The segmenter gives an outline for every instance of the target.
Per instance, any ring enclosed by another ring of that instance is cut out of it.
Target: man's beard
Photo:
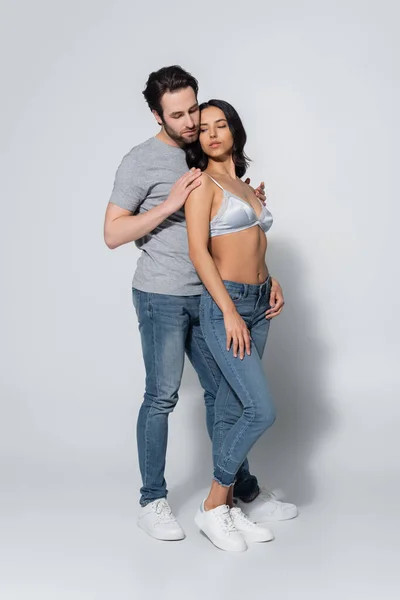
[[[169,127],[165,121],[164,120],[162,121],[165,131],[171,139],[172,139],[182,148],[183,148],[192,143],[196,141],[197,141],[197,137],[193,135],[193,139],[190,140],[185,138],[178,134],[173,129]],[[198,136],[198,132],[199,128],[196,128],[196,133]]]

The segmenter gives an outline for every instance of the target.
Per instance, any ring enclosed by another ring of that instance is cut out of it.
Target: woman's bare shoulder
[[[203,202],[206,200],[212,202],[214,195],[214,188],[213,183],[206,173],[203,172],[199,177],[200,185],[191,191],[187,199],[193,202],[201,201]]]

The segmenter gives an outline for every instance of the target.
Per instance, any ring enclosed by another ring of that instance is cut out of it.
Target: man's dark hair
[[[212,99],[207,102],[202,103],[199,108],[201,114],[201,111],[212,106],[220,109],[224,114],[233,137],[233,153],[232,158],[235,165],[235,169],[236,175],[240,178],[244,176],[249,165],[250,160],[244,152],[244,148],[247,138],[243,124],[237,112],[233,106],[227,102],[215,99]],[[185,147],[186,155],[186,160],[189,168],[195,167],[199,168],[203,171],[207,168],[208,162],[208,156],[204,153],[199,140]]]
[[[162,118],[163,114],[161,106],[161,97],[167,92],[171,92],[188,87],[192,87],[197,99],[198,91],[198,82],[193,76],[178,65],[172,65],[174,66],[164,67],[157,71],[151,73],[146,84],[146,89],[142,92],[151,111],[155,109]]]

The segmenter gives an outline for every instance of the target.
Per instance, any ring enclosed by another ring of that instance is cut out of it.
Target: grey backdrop
[[[1,35],[1,276],[0,421],[2,529],[0,586],[5,598],[84,599],[147,597],[203,598],[207,591],[204,573],[218,575],[214,593],[242,597],[250,580],[258,594],[271,590],[276,598],[308,597],[397,598],[393,529],[398,518],[400,352],[398,243],[399,85],[399,3],[389,0],[202,2],[196,6],[177,0],[173,4],[91,0],[2,2]],[[130,148],[158,132],[141,93],[148,74],[163,65],[179,63],[200,79],[200,101],[219,96],[236,106],[246,126],[253,184],[264,178],[275,223],[269,239],[268,266],[285,291],[286,309],[272,327],[265,363],[279,409],[276,425],[253,450],[250,461],[261,482],[281,490],[301,507],[300,519],[277,529],[274,545],[252,549],[241,562],[215,550],[196,532],[191,520],[211,477],[210,447],[206,434],[201,390],[190,365],[186,366],[180,401],[171,419],[167,474],[171,503],[189,535],[183,544],[163,545],[146,538],[134,526],[139,483],[134,432],[144,376],[138,332],[129,290],[138,254],[133,244],[110,252],[101,238],[104,214],[118,162]]]

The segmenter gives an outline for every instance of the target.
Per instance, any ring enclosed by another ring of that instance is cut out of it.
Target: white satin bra
[[[225,189],[214,179],[209,174],[205,173],[223,192],[223,200],[220,209],[210,222],[210,237],[214,237],[231,233],[239,232],[258,225],[266,233],[270,228],[273,222],[273,218],[271,214],[261,201],[258,198],[261,208],[260,214],[258,217],[252,206],[246,201]]]

